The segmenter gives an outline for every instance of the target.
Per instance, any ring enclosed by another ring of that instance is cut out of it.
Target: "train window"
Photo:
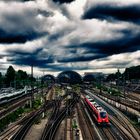
[[[94,101],[90,103],[93,105],[96,103]]]
[[[87,94],[86,97],[86,98],[90,98]]]
[[[90,103],[91,102],[95,101],[93,99],[89,99]]]
[[[100,112],[101,119],[102,118],[106,118],[106,112]]]
[[[102,107],[98,106],[97,107],[98,110],[102,110]]]
[[[98,104],[94,104],[94,106],[97,107],[95,108],[100,107]]]

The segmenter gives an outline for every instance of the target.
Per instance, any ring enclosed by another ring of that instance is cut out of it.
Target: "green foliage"
[[[19,70],[16,72],[16,78],[15,76],[16,84],[16,88],[23,88],[27,83],[28,82],[29,82],[28,78],[29,80],[29,77],[25,71]]]
[[[121,96],[121,92],[115,89],[109,88],[105,86],[98,84],[96,84],[96,88],[99,89],[103,90],[101,91],[105,91],[105,92],[114,96]]]
[[[133,66],[133,67],[126,68],[123,74],[122,75],[119,71],[119,69],[116,73],[108,75],[106,79],[106,81],[122,80],[126,79],[125,80],[137,79],[140,79],[140,65],[137,66]]]
[[[35,109],[36,109],[40,107],[41,105],[41,99],[36,99],[35,101],[34,99],[33,106]]]
[[[2,131],[11,123],[17,120],[18,117],[19,119],[20,115],[25,111],[21,108],[18,109],[10,114],[4,118],[0,120],[0,131]]]
[[[16,73],[16,80],[19,81],[24,81],[28,79],[29,78],[26,72],[21,70],[18,70]]]
[[[55,88],[55,94],[57,95],[61,95],[62,93],[62,88],[57,86]]]
[[[112,89],[108,89],[108,93],[109,93],[114,96],[121,96],[121,92],[117,90]]]
[[[115,74],[109,74],[106,79],[106,81],[114,81],[116,79]]]
[[[122,75],[119,70],[114,74],[111,74],[107,76],[106,81],[114,81],[118,79],[122,78]]]
[[[3,80],[2,73],[0,71],[0,88],[2,88]]]
[[[10,83],[15,80],[15,71],[13,67],[12,66],[8,66],[10,67],[8,68],[6,73],[5,76],[5,81],[7,86],[10,86]]]
[[[97,82],[96,87],[97,89],[101,89],[102,86],[98,83]]]
[[[55,92],[61,92],[62,91],[61,87],[57,86],[55,88]]]
[[[8,87],[11,86],[17,88],[22,88],[26,85],[31,85],[31,82],[33,85],[36,81],[37,80],[33,77],[32,77],[25,72],[27,71],[23,71],[21,70],[15,71],[15,69],[11,66],[9,66],[7,70],[5,75],[3,77],[0,71],[0,88],[4,87]]]
[[[80,92],[80,88],[79,84],[75,84],[77,85],[72,85],[72,90],[78,93]]]
[[[0,78],[2,78],[2,73],[0,71]]]
[[[75,129],[77,129],[78,125],[77,127],[77,123],[76,120],[73,120],[72,128],[73,127]]]
[[[124,73],[122,74],[126,77],[124,78],[128,80],[133,79],[140,79],[140,64],[139,66],[135,66],[128,68],[126,68]]]

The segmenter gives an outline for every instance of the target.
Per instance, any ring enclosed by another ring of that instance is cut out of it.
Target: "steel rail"
[[[51,128],[47,129],[48,127],[44,128],[46,129],[45,132],[47,130],[47,132],[43,133],[42,138],[41,136],[41,140],[53,140],[53,139],[58,128],[62,121],[65,117],[67,115],[67,111],[71,108],[73,108],[76,102],[76,99],[74,99],[70,104],[63,109],[64,110],[59,111],[59,114],[57,114],[57,118],[54,119],[52,123]]]

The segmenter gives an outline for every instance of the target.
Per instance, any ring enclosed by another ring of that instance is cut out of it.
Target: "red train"
[[[86,96],[85,97],[85,101],[90,107],[93,111],[95,113],[93,115],[98,124],[108,124],[109,126],[110,122],[109,124],[108,114],[103,108],[94,101],[94,99],[91,99],[88,95]]]

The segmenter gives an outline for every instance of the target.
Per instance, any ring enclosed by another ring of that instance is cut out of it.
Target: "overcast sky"
[[[75,70],[81,73],[89,71],[96,72],[103,72],[107,73],[114,72],[119,68],[123,70],[124,68],[132,66],[140,65],[140,0],[31,0],[1,0],[0,3],[0,71],[4,72],[9,65],[13,65],[15,69],[20,69],[30,71],[30,65],[33,64],[35,74],[42,74],[42,70],[46,73],[55,73],[65,70]]]

